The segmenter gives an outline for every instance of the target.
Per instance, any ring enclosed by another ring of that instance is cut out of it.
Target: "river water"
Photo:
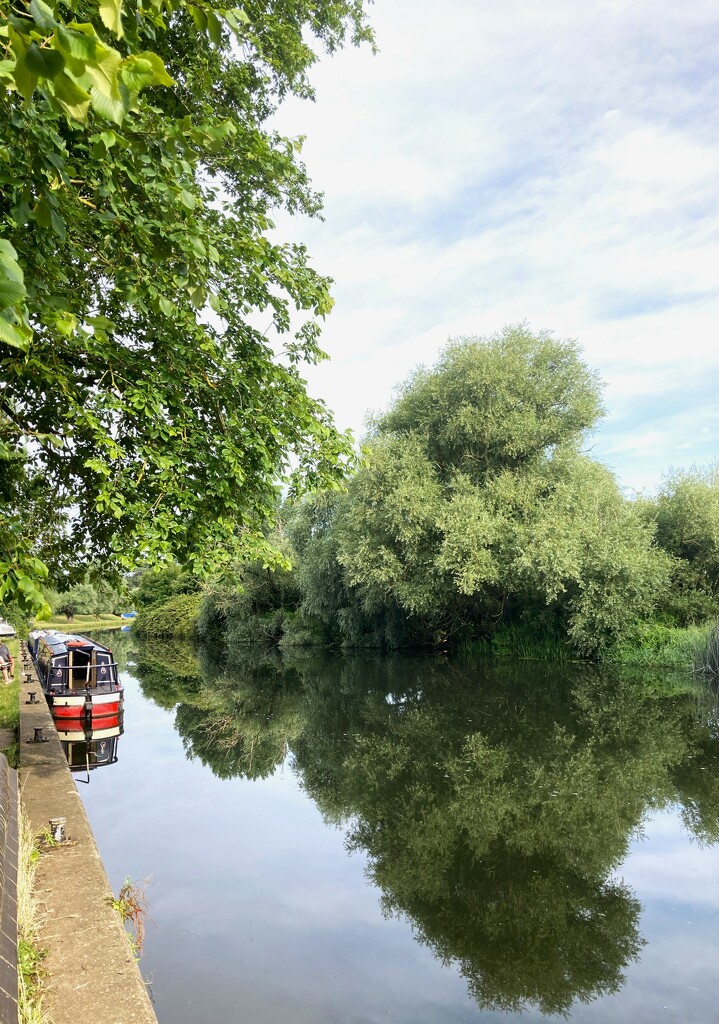
[[[719,871],[719,735],[715,696],[675,678],[534,664],[508,665],[412,658],[287,656],[249,651],[235,664],[221,665],[209,653],[171,645],[148,647],[125,637],[117,643],[125,662],[125,731],[118,743],[118,762],[91,773],[89,785],[78,784],[115,893],[127,877],[145,884],[150,907],[140,969],[148,981],[160,1024],[235,1022],[243,1024],[415,1024],[560,1019],[582,1022],[717,1022]]]

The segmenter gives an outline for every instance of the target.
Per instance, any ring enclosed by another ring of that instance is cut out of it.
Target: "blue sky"
[[[307,371],[312,391],[334,410],[338,424],[361,434],[366,413],[387,406],[394,387],[419,362],[431,364],[449,336],[493,334],[506,324],[520,322],[577,340],[606,383],[607,417],[591,441],[593,454],[613,468],[627,489],[654,489],[668,468],[704,464],[719,456],[719,328],[719,73],[719,9],[715,3],[668,4],[666,0],[578,4],[566,0],[483,2],[472,0],[380,0],[370,9],[380,53],[348,50],[315,66],[316,104],[289,102],[277,117],[281,131],[307,137],[303,153],[314,184],[325,193],[325,222],[279,220],[280,237],[306,241],[316,267],[334,277],[336,306],[322,337],[332,361]]]

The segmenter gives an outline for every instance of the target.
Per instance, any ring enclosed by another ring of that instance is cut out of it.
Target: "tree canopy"
[[[402,385],[390,410],[375,422],[366,448],[366,462],[351,480],[346,498],[337,504],[329,529],[335,536],[336,561],[342,566],[345,594],[369,616],[381,615],[411,635],[430,643],[486,636],[500,623],[525,621],[564,638],[581,654],[596,656],[613,643],[637,616],[647,613],[664,585],[668,561],[652,544],[653,530],[625,500],[612,473],[582,452],[587,435],[603,411],[598,380],[580,357],[577,345],[519,327],[508,328],[496,337],[460,339],[449,344],[433,369],[421,368]],[[328,548],[321,528],[300,539],[301,558]]]
[[[296,489],[333,481],[351,450],[348,438],[337,433],[323,404],[309,397],[299,367],[320,358],[319,323],[332,307],[328,279],[311,268],[305,246],[284,244],[271,237],[273,208],[317,215],[321,206],[299,157],[300,141],[282,138],[266,122],[286,95],[312,96],[308,72],[316,56],[309,39],[332,52],[344,43],[372,40],[361,0],[293,0],[281,5],[250,1],[234,11],[211,2],[111,0],[19,0],[0,15],[6,57],[0,64],[0,454],[2,470],[21,477],[0,531],[1,598],[37,605],[43,542],[51,560],[94,558],[127,566],[173,553],[183,559],[208,548],[220,557],[267,548],[260,525],[274,512],[277,483],[285,476]],[[41,526],[26,511],[27,481],[39,476],[51,500]]]

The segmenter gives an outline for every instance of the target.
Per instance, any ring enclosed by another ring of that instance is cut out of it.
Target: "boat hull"
[[[109,695],[109,699],[102,699],[94,698],[89,705],[82,696],[75,701],[71,698],[53,696],[49,702],[52,715],[59,727],[68,728],[74,727],[78,730],[82,730],[89,718],[93,723],[100,723],[104,729],[117,724],[122,714],[123,708],[123,700],[116,695]]]

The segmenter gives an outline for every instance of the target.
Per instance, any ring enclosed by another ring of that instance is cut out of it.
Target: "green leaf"
[[[101,19],[104,25],[119,38],[123,38],[123,29],[121,17],[122,13],[122,0],[100,0],[99,5],[99,11]]]
[[[19,306],[25,301],[26,295],[23,272],[18,262],[17,254],[10,242],[5,239],[0,239],[0,310],[9,306]]]
[[[69,338],[74,334],[77,324],[77,317],[71,313],[63,313],[58,315],[56,320],[55,325],[60,334]]]
[[[112,121],[118,125],[122,123],[128,108],[125,102],[119,95],[117,99],[107,95],[98,88],[92,88],[90,95],[90,101],[92,108],[96,113],[105,118]]]
[[[55,31],[58,47],[66,57],[71,57],[86,62],[95,58],[99,40],[91,26],[80,26],[76,29],[58,25]],[[91,33],[84,32],[84,28],[89,28]]]
[[[213,44],[219,47],[222,45],[222,22],[212,10],[208,8],[205,12],[207,23],[207,30]]]
[[[193,5],[188,4],[188,8],[192,17],[196,27],[199,31],[203,32],[207,30],[207,18],[203,10]]]
[[[51,209],[45,200],[40,200],[36,205],[33,211],[33,216],[36,223],[45,228],[51,228],[52,224],[51,215]]]
[[[108,130],[100,133],[99,138],[109,153],[112,147],[116,145],[118,141],[118,137],[114,131]]]
[[[13,347],[22,350],[27,350],[32,336],[30,331],[24,328],[19,328],[11,324],[0,314],[0,340]]]
[[[27,103],[29,103],[31,99],[38,82],[38,75],[29,68],[26,59],[26,53],[17,59],[14,76],[16,87]]]
[[[22,280],[22,272],[18,263],[18,256],[17,252],[9,241],[5,239],[0,239],[0,265],[5,271],[9,275]]]
[[[25,61],[29,70],[37,76],[52,79],[59,75],[65,65],[65,60],[61,53],[53,49],[39,46],[33,41],[25,55]]]
[[[64,107],[67,113],[80,123],[84,123],[90,103],[90,94],[80,87],[71,77],[64,72],[54,79],[53,84],[54,95]],[[64,238],[64,228],[62,236]]]
[[[51,224],[52,229],[57,236],[64,240],[66,236],[65,222],[56,212],[53,208],[50,212]]]
[[[199,285],[189,290],[190,299],[193,305],[197,308],[203,308],[207,300],[207,291]]]
[[[129,89],[138,91],[147,86],[155,83],[155,72],[150,62],[142,58],[134,56],[130,56],[121,63],[120,68],[120,75],[123,82],[127,85]]]
[[[88,65],[85,73],[80,80],[81,84],[90,88],[91,107],[101,116],[117,124],[121,124],[128,109],[128,96],[120,91],[119,71],[122,59],[119,53],[113,49],[99,46],[95,61]]]
[[[183,206],[190,210],[194,210],[197,204],[196,196],[184,189],[180,191],[180,200]]]
[[[57,23],[52,10],[43,0],[31,0],[29,7],[30,13],[41,32],[46,33],[51,32]]]
[[[162,85],[170,87],[174,85],[174,81],[167,71],[163,60],[156,54],[151,51],[145,51],[137,55],[140,58],[149,62],[153,68],[155,85]]]
[[[13,305],[23,302],[26,296],[26,292],[23,284],[8,278],[0,273],[0,310]]]
[[[91,101],[95,110],[94,92],[98,91],[112,101],[123,103],[119,89],[119,69],[122,62],[121,55],[114,49],[98,45],[94,61],[88,64],[84,74],[79,80],[79,84],[91,90]],[[128,108],[124,107],[123,114]]]

